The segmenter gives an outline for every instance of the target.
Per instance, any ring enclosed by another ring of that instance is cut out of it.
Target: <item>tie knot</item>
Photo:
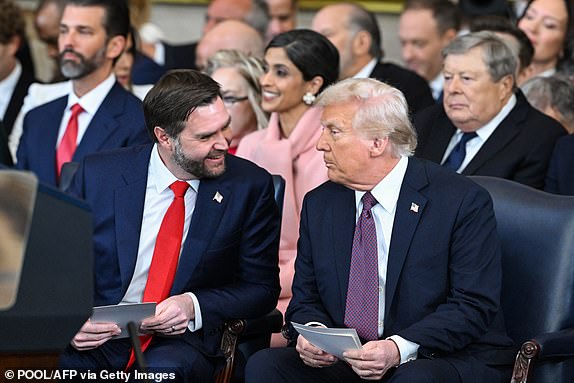
[[[173,183],[169,186],[171,190],[172,190],[176,198],[179,197],[183,197],[189,187],[189,185],[187,182],[178,180]]]
[[[470,140],[477,136],[477,133],[475,132],[464,132],[459,142],[461,144],[459,145],[464,145]]]
[[[76,115],[76,116],[83,111],[83,109],[79,103],[75,103],[77,104],[72,105],[71,110],[73,116]]]
[[[372,195],[370,191],[369,191],[365,193],[362,198],[363,206],[363,210],[370,210],[372,207],[378,203],[374,196]]]

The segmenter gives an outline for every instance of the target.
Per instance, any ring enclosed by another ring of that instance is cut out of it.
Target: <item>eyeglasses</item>
[[[226,107],[230,107],[234,105],[236,103],[244,101],[248,99],[248,97],[246,96],[242,97],[228,96],[223,96],[222,98],[223,102]]]

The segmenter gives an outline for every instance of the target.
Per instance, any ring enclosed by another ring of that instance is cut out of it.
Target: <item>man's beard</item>
[[[213,169],[208,169],[203,161],[204,160],[199,161],[188,158],[183,152],[179,138],[174,139],[174,151],[172,157],[176,165],[186,172],[193,175],[199,179],[206,178],[214,178],[223,174],[226,170],[225,161],[221,167]],[[211,150],[206,158],[218,156],[226,151]]]
[[[106,47],[104,47],[96,53],[91,59],[87,59],[82,55],[70,48],[68,48],[61,52],[59,56],[60,69],[62,74],[67,78],[72,80],[82,78],[98,69],[104,63],[105,57]],[[70,53],[79,58],[79,62],[77,62],[63,58],[66,53]]]

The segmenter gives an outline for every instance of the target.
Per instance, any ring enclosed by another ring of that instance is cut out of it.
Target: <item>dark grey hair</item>
[[[459,36],[441,51],[444,59],[449,55],[460,55],[468,53],[472,49],[477,48],[481,48],[483,61],[493,81],[496,82],[507,76],[511,76],[515,84],[516,82],[515,74],[518,64],[518,58],[510,47],[499,37],[495,33],[487,31],[482,31]]]

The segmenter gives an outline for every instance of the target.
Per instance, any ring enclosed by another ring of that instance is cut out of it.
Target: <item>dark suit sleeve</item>
[[[545,182],[545,191],[557,194],[570,195],[574,195],[574,179],[572,175],[574,171],[574,136],[569,135],[558,140],[552,154]]]
[[[514,181],[540,189],[544,189],[545,179],[548,169],[551,156],[557,140],[566,134],[566,131],[556,123],[553,125],[543,126],[545,129],[545,134],[539,134],[533,139],[531,149],[524,159],[523,163],[518,166],[511,179]]]
[[[429,349],[449,353],[462,349],[478,339],[488,331],[499,309],[501,289],[501,257],[499,241],[496,232],[496,224],[491,200],[487,192],[479,187],[472,187],[460,200],[456,215],[450,238],[448,261],[448,287],[444,301],[428,314],[405,328],[397,331],[397,335],[421,345],[421,349]],[[435,225],[442,224],[438,217],[433,217],[437,219]],[[426,279],[425,283],[433,283]],[[427,246],[434,246],[431,242]],[[409,281],[410,284],[418,281]]]
[[[153,140],[147,128],[144,117],[143,106],[140,100],[130,96],[129,105],[126,109],[126,115],[121,117],[120,125],[125,125],[130,128],[130,133],[124,146],[126,147],[152,143]]]
[[[234,282],[223,286],[200,288],[192,292],[197,296],[201,309],[204,326],[216,325],[231,318],[254,318],[268,313],[276,306],[280,290],[278,260],[280,221],[278,208],[275,202],[271,177],[267,174],[263,182],[259,182],[257,188],[251,192],[253,199],[245,201],[245,209],[250,212],[241,224],[242,230],[240,243],[236,245],[229,251],[240,251],[238,265],[231,264],[227,267],[236,267],[235,278]]]
[[[293,342],[296,338],[297,334],[290,324],[291,321],[304,324],[313,321],[321,323],[329,327],[335,327],[330,316],[326,311],[323,305],[317,285],[317,281],[315,277],[315,268],[313,260],[312,241],[309,229],[315,215],[311,212],[312,204],[306,196],[303,203],[300,221],[300,233],[298,243],[298,251],[295,263],[295,273],[292,287],[293,295],[286,313],[286,323],[288,324],[289,337]],[[333,280],[333,284],[337,283]]]
[[[3,165],[11,166],[13,165],[12,160],[8,145],[8,140],[4,130],[1,119],[0,121],[0,164],[5,164]]]
[[[18,146],[16,153],[16,162],[15,167],[18,169],[25,170],[29,169],[28,152],[27,148],[28,144],[29,137],[28,118],[29,114],[26,114],[23,121],[23,129]]]

